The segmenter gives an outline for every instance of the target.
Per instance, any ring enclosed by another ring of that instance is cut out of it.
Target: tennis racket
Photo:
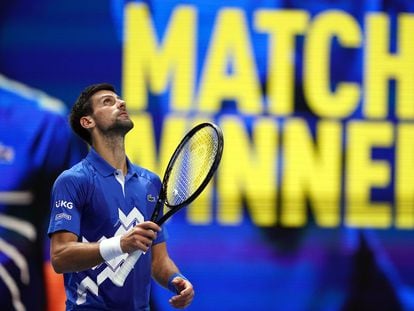
[[[161,225],[175,213],[195,200],[207,185],[213,176],[220,162],[223,150],[224,143],[222,131],[219,127],[212,123],[205,122],[198,125],[189,131],[178,145],[169,162],[165,171],[157,203],[150,220]],[[114,277],[113,282],[118,286],[123,286],[128,275],[143,252],[139,250],[132,253],[127,257],[117,273]],[[165,205],[170,209],[163,216],[159,217]]]

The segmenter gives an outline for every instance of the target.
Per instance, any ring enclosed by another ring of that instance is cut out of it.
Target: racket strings
[[[183,147],[178,155],[174,166],[170,174],[169,183],[167,189],[167,201],[169,205],[178,205],[185,201],[195,193],[205,180],[209,173],[211,168],[214,164],[216,156],[218,152],[218,134],[212,129],[206,127],[195,133],[187,142]]]

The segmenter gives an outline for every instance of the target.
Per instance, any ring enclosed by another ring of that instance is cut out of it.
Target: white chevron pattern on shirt
[[[86,302],[86,297],[87,291],[95,295],[98,295],[99,285],[103,283],[106,279],[110,279],[112,282],[116,272],[124,261],[128,254],[124,254],[106,262],[106,268],[98,274],[97,277],[96,283],[89,277],[85,277],[78,286],[77,293],[78,297],[76,302],[78,305]],[[119,226],[114,236],[121,235],[125,233],[138,223],[144,222],[144,217],[138,209],[135,207],[126,215],[118,208],[119,222]],[[103,235],[99,240],[99,242],[108,238]],[[86,243],[89,242],[86,238],[82,237],[82,241]],[[92,268],[94,270],[102,265],[101,264]]]

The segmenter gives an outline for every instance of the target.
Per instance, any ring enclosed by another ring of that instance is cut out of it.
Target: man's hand
[[[121,247],[122,251],[127,253],[131,253],[137,250],[140,250],[146,253],[151,246],[153,241],[157,238],[157,232],[161,231],[161,229],[156,223],[149,221],[145,221],[147,222],[140,223],[124,234],[121,239]]]
[[[178,294],[172,297],[169,301],[169,302],[174,308],[183,309],[190,305],[193,299],[195,294],[193,286],[189,281],[184,279],[180,277],[176,277],[172,280],[172,284],[176,287],[177,291]]]

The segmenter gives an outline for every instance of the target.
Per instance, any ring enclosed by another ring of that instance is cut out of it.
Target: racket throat
[[[157,222],[158,219],[160,214],[163,210],[164,205],[165,201],[166,200],[162,198],[158,198],[154,211],[151,217],[151,221],[156,222]]]

